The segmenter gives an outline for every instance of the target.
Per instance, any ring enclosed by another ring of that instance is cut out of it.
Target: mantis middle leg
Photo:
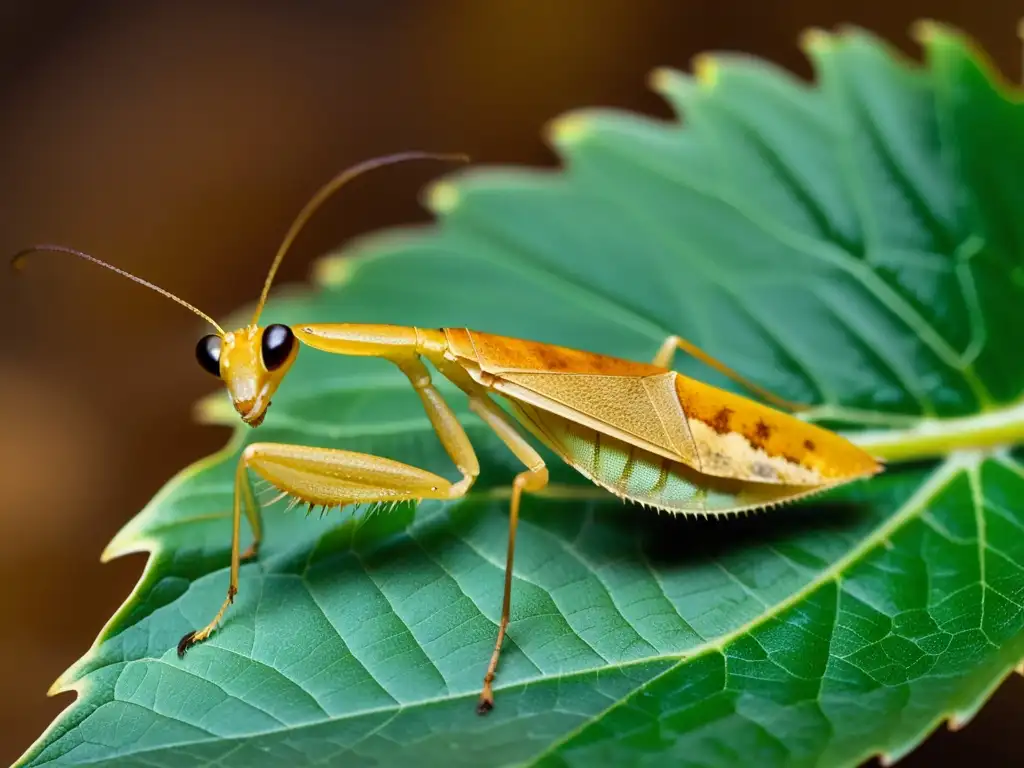
[[[514,478],[510,508],[509,532],[506,561],[502,609],[494,651],[487,669],[477,707],[478,714],[485,714],[493,708],[494,702],[492,686],[504,638],[509,624],[514,553],[521,495],[525,491],[536,492],[547,486],[549,475],[545,463],[535,449],[524,439],[505,414],[485,393],[471,396],[470,407],[496,434],[527,468]]]

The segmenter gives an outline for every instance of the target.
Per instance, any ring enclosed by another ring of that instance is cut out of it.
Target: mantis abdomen
[[[777,503],[824,490],[823,486],[807,487],[778,484],[756,484],[701,474],[682,463],[650,452],[592,428],[571,421],[553,413],[510,400],[513,409],[523,425],[540,441],[592,482],[627,500],[675,513],[708,515],[733,513],[766,507]]]

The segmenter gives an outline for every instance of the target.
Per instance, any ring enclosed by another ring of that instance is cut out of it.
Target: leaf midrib
[[[987,410],[969,416],[934,419],[920,419],[908,428],[864,431],[849,436],[850,440],[881,459],[889,461],[912,461],[946,455],[956,452],[970,452],[981,453],[1005,446],[1024,442],[1024,399],[1009,406]]]

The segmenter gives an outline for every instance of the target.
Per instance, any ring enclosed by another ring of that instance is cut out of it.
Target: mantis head
[[[263,327],[252,324],[245,328],[221,334],[210,334],[200,340],[196,348],[196,356],[200,366],[223,381],[230,395],[233,405],[243,421],[254,428],[262,423],[274,393],[297,356],[299,345],[293,332],[287,325],[275,324]]]
[[[201,338],[196,348],[196,356],[200,366],[223,381],[235,408],[244,422],[254,428],[262,423],[273,395],[297,356],[299,346],[294,333],[287,325],[276,324],[260,327],[258,322],[279,266],[300,230],[320,206],[351,179],[373,168],[414,159],[428,159],[465,162],[470,158],[465,156],[417,152],[406,152],[371,159],[346,169],[321,188],[306,205],[293,222],[276,254],[266,278],[252,321],[244,328],[228,333],[208,315],[165,289],[80,251],[57,245],[40,245],[23,250],[13,257],[12,264],[16,269],[32,253],[42,251],[65,253],[94,263],[155,291],[190,310],[210,324],[217,332]]]

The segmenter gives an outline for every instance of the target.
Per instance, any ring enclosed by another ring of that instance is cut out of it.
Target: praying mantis
[[[244,448],[235,470],[229,584],[224,602],[207,625],[184,636],[176,647],[179,656],[214,633],[237,594],[240,562],[257,556],[262,535],[261,510],[251,484],[250,471],[295,503],[326,511],[346,505],[461,498],[470,491],[481,470],[475,451],[454,412],[435,388],[424,359],[468,397],[470,408],[524,466],[512,483],[502,609],[494,649],[484,675],[476,711],[483,715],[494,707],[493,683],[509,622],[516,535],[522,494],[541,492],[549,481],[545,462],[519,427],[596,485],[625,500],[677,514],[726,514],[784,503],[878,473],[882,462],[839,435],[783,412],[799,408],[755,384],[679,336],[667,336],[649,364],[461,328],[422,328],[393,325],[338,323],[258,324],[276,273],[298,233],[321,204],[353,178],[375,167],[416,159],[465,160],[462,156],[407,152],[367,160],[340,173],[319,190],[296,217],[274,257],[250,324],[227,332],[212,317],[168,291],[83,252],[57,245],[39,245],[19,252],[12,261],[18,267],[31,252],[48,251],[75,255],[149,288],[192,311],[216,329],[197,343],[196,356],[201,367],[222,381],[242,422],[254,428],[262,423],[275,393],[296,359],[300,345],[336,355],[378,357],[393,363],[408,378],[448,456],[461,476],[457,481],[384,457],[312,446],[254,442]],[[676,350],[682,350],[777,406],[773,407],[697,381],[670,369]],[[252,541],[243,552],[240,543],[243,514],[251,528]]]

